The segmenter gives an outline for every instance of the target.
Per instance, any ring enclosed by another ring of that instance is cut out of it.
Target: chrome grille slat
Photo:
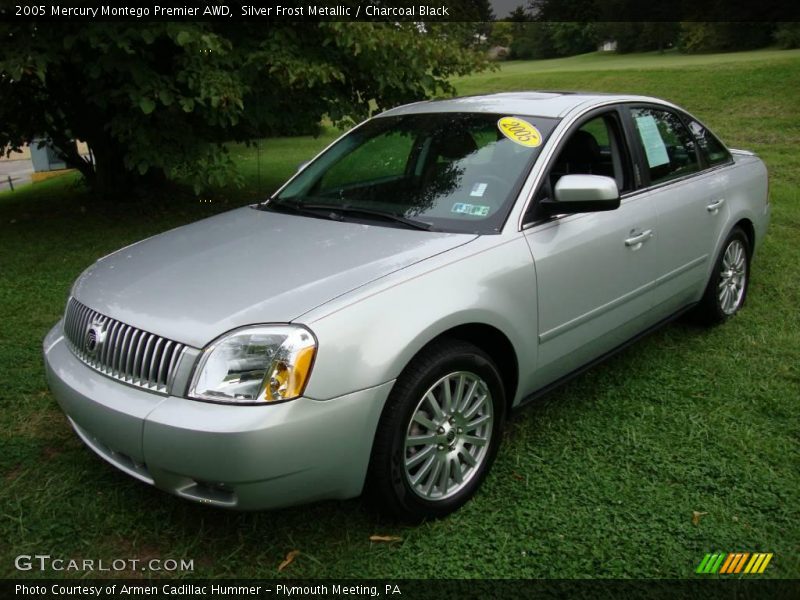
[[[150,366],[148,376],[148,380],[157,384],[158,384],[157,377],[157,368],[160,361],[160,355],[159,351],[161,346],[163,342],[163,338],[158,338],[155,343],[151,359],[149,362]]]
[[[126,376],[126,353],[129,351],[128,348],[129,341],[133,327],[126,325],[124,335],[120,344],[119,360],[117,364],[117,371],[120,378],[124,380]]]
[[[74,318],[74,311],[67,311],[64,318],[64,330],[66,335],[69,336],[72,331],[72,325]]]
[[[93,310],[70,297],[64,318],[63,325],[65,337],[73,354],[88,366],[112,378],[152,391],[166,393],[178,364],[178,359],[185,346],[179,343],[121,322]],[[87,336],[90,326],[105,332],[98,351],[93,354],[87,347]]]
[[[163,371],[166,360],[169,355],[173,342],[168,340],[165,345],[159,363],[158,368],[156,372],[156,379],[159,384],[163,383],[166,384],[166,375]]]
[[[113,342],[113,350],[111,355],[110,368],[112,376],[119,377],[118,362],[119,358],[121,341],[125,330],[127,326],[121,323],[120,326],[116,329]]]
[[[138,346],[138,341],[142,334],[140,330],[135,330],[131,337],[128,359],[126,369],[127,381],[133,382],[134,364],[136,355],[135,351]]]
[[[75,332],[79,336],[81,331],[85,331],[88,323],[89,313],[89,309],[86,307],[82,307],[79,323],[78,331]]]
[[[147,337],[147,332],[141,331],[139,337],[137,344],[136,350],[134,354],[134,360],[133,369],[131,374],[132,382],[136,383],[139,379],[137,375],[139,372],[142,361],[142,345]]]
[[[145,386],[149,384],[149,380],[147,380],[145,375],[148,371],[149,363],[151,359],[150,351],[155,337],[153,334],[149,334],[145,346],[142,357],[142,361],[139,375],[139,379]]]
[[[108,327],[108,331],[105,343],[102,349],[100,362],[101,362],[104,372],[111,373],[112,370],[111,365],[111,361],[113,354],[113,348],[115,341],[117,332],[119,328],[119,322],[112,322]]]

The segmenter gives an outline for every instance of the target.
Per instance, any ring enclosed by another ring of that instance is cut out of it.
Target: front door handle
[[[645,242],[651,238],[653,234],[653,229],[648,229],[625,239],[624,242],[626,247],[637,249]]]
[[[708,212],[713,213],[717,212],[722,206],[725,202],[724,198],[716,200],[706,206]]]

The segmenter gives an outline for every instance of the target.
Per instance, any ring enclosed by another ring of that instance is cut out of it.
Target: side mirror
[[[584,174],[573,174],[560,177],[555,186],[554,194],[555,200],[547,199],[540,202],[540,207],[550,215],[557,214],[568,214],[616,210],[620,205],[620,197],[616,182],[613,178],[604,176]]]

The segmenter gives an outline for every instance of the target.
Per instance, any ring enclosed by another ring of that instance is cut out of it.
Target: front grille
[[[101,314],[70,297],[64,319],[64,333],[74,354],[87,365],[108,376],[133,385],[157,392],[166,393],[185,345],[133,327]]]

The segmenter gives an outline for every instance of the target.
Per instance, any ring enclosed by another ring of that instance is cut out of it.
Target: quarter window
[[[731,159],[730,154],[721,142],[705,127],[696,121],[693,120],[689,122],[689,126],[708,165],[713,166],[726,163]]]
[[[646,166],[649,170],[650,184],[656,184],[699,171],[700,167],[697,154],[695,139],[676,114],[670,111],[645,108],[633,108],[631,112],[644,153]]]

